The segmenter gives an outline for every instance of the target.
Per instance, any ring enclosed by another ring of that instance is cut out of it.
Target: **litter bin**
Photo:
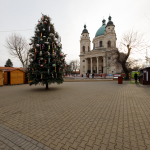
[[[118,77],[118,84],[122,84],[123,82],[123,77]]]

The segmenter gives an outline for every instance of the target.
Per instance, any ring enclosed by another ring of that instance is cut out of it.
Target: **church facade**
[[[115,31],[115,26],[113,22],[111,20],[111,16],[109,16],[107,25],[105,22],[107,21],[104,18],[102,21],[102,26],[98,29],[92,42],[93,44],[93,48],[92,50],[90,49],[91,45],[91,43],[88,30],[86,29],[86,25],[84,25],[84,29],[81,34],[80,45],[80,74],[92,73],[99,74],[108,74],[121,73],[122,69],[122,68],[112,64],[113,54],[117,49],[116,46],[116,41],[117,39]]]

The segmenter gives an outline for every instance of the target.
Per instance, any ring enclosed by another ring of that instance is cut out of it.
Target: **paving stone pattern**
[[[117,81],[102,81],[98,82],[66,82],[61,85],[53,84],[49,86],[50,90],[45,90],[45,87],[39,85],[35,86],[23,85],[6,86],[0,87],[0,149],[6,150],[19,149],[45,149],[49,147],[54,150],[150,150],[150,86],[137,85],[126,82],[123,84],[117,84]]]
[[[0,124],[0,150],[52,150],[52,149],[41,143],[40,143],[37,141],[31,138],[16,131],[2,124]]]

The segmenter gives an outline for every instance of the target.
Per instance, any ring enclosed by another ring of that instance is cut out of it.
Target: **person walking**
[[[136,72],[134,76],[135,80],[135,83],[137,83],[137,76]]]

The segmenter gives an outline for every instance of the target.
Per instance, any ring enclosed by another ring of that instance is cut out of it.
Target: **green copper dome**
[[[102,35],[106,34],[105,33],[105,29],[106,25],[105,23],[105,19],[102,20],[103,25],[98,29],[95,35],[95,37]]]

